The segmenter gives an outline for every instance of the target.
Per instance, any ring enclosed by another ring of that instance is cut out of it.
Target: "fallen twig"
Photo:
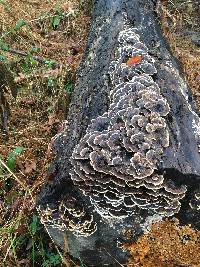
[[[62,66],[62,65],[58,63],[48,59],[43,58],[39,56],[32,56],[32,58],[42,64],[51,64],[52,68],[61,68]],[[7,50],[2,50],[8,52],[12,54],[18,55],[23,57],[27,57],[29,54],[26,52],[14,49],[11,49],[11,48]]]

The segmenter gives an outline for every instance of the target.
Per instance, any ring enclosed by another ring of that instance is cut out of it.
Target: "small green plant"
[[[17,21],[15,25],[14,30],[18,30],[23,26],[28,24],[29,23],[25,20],[23,19],[21,19]]]
[[[48,250],[50,249],[45,249],[45,241],[41,234],[39,234],[41,229],[41,227],[39,225],[39,220],[37,215],[35,214],[33,214],[31,223],[30,224],[28,228],[29,229],[29,233],[31,237],[31,241],[29,246],[31,247],[31,252],[32,266],[34,267],[38,260],[41,262],[40,258],[42,255],[42,267],[56,266],[60,266],[62,262],[61,256],[56,252]]]
[[[35,235],[37,231],[38,227],[38,217],[34,214],[33,213],[32,222],[30,224],[29,228],[29,232],[31,236],[31,245],[32,249],[31,252],[32,266],[34,267],[36,259],[35,246]]]
[[[58,8],[60,7],[58,5],[55,9],[54,13],[56,14],[52,17],[51,23],[54,30],[57,29],[60,24],[62,20],[65,16],[65,14],[62,9]]]
[[[44,267],[55,266],[60,266],[62,262],[60,255],[56,253],[51,252],[47,252],[46,257],[47,255],[47,259],[44,261],[42,266]]]
[[[0,55],[0,62],[4,62],[7,61],[7,57],[3,55]]]
[[[1,235],[7,235],[7,238],[5,238],[10,244],[9,249],[4,256],[4,262],[6,263],[9,253],[11,254],[16,263],[22,261],[29,261],[29,266],[33,267],[37,266],[46,267],[61,266],[62,262],[62,253],[53,246],[50,249],[49,244],[49,238],[41,225],[38,216],[35,214],[33,214],[30,222],[27,226],[27,231],[21,234],[18,234],[17,228],[24,222],[22,218],[16,218],[15,224],[12,224],[8,227],[0,227],[0,231]],[[0,237],[0,246],[3,241]]]
[[[5,51],[9,51],[10,47],[9,44],[8,44],[5,42],[1,40],[0,41],[0,50]]]
[[[73,92],[74,84],[72,81],[68,81],[64,86],[64,90],[68,93],[71,94]]]
[[[52,18],[52,25],[55,30],[59,25],[61,21],[62,17],[63,16],[57,15],[56,16]]]
[[[31,52],[30,51],[24,59],[23,57],[23,61],[22,59],[20,66],[21,64],[22,71],[23,69],[24,74],[29,74],[34,70],[37,65],[37,61],[34,58]]]
[[[8,156],[7,163],[8,168],[12,171],[14,171],[16,166],[16,157],[22,153],[23,149],[22,147],[17,147],[13,150],[15,151],[11,151]]]

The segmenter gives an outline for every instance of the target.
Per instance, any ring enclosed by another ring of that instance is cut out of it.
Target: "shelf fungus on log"
[[[87,215],[83,207],[79,206],[77,203],[76,199],[72,198],[70,199],[68,198],[67,200],[63,199],[60,203],[56,203],[49,205],[46,206],[46,209],[42,210],[38,207],[39,212],[41,216],[41,223],[45,224],[46,225],[52,225],[57,229],[61,231],[69,230],[72,231],[75,235],[80,236],[86,236],[90,235],[96,231],[96,224],[93,220],[93,216],[91,215]]]
[[[171,215],[179,211],[180,205],[179,200],[184,197],[186,190],[185,185],[177,189],[172,182],[167,184],[163,176],[155,173],[161,163],[163,152],[170,144],[168,127],[165,118],[170,112],[170,108],[167,100],[163,97],[157,84],[152,77],[157,71],[154,64],[154,60],[148,53],[147,47],[141,42],[135,30],[128,27],[119,34],[118,41],[117,58],[111,64],[110,76],[113,87],[110,93],[110,106],[107,112],[97,118],[92,120],[86,131],[85,135],[79,142],[72,153],[71,162],[73,167],[71,173],[72,182],[87,196],[89,196],[91,202],[102,217],[114,217],[119,220],[122,217],[128,216],[134,212],[133,206],[137,206],[143,209],[151,209],[162,215]],[[128,58],[134,55],[142,55],[142,60],[128,67],[125,62]],[[127,188],[138,188],[137,191],[130,192]]]
[[[83,59],[77,74],[77,84],[73,93],[66,126],[53,140],[55,159],[48,172],[54,174],[52,179],[47,181],[39,196],[37,208],[43,224],[54,241],[62,247],[66,247],[63,235],[67,234],[70,252],[75,257],[80,257],[87,266],[116,266],[116,262],[125,263],[127,258],[127,253],[118,246],[119,242],[133,241],[123,233],[130,232],[134,241],[151,221],[175,215],[181,222],[193,224],[195,228],[200,228],[199,202],[200,170],[200,156],[199,152],[200,136],[200,122],[193,98],[187,85],[181,75],[178,64],[171,54],[161,33],[155,13],[155,1],[127,0],[123,1],[99,0],[94,2],[93,17],[88,42]]]

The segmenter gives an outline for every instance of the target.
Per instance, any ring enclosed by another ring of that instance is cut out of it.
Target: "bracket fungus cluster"
[[[71,171],[71,177],[74,184],[88,197],[98,213],[104,218],[123,218],[133,214],[136,206],[142,209],[147,209],[164,216],[169,216],[179,211],[180,206],[180,199],[184,197],[186,190],[185,186],[176,187],[172,181],[164,179],[164,175],[157,171],[162,163],[163,150],[170,146],[169,133],[166,118],[170,111],[169,105],[167,101],[162,95],[159,87],[154,80],[153,76],[156,72],[156,68],[154,64],[154,60],[148,53],[148,49],[140,40],[139,36],[134,29],[127,28],[120,33],[118,39],[118,47],[115,56],[115,60],[110,64],[109,73],[112,86],[110,93],[110,105],[108,111],[102,115],[92,120],[85,133],[72,153],[71,162],[73,167]]]
[[[42,223],[47,226],[52,226],[56,229],[63,231],[67,230],[72,231],[75,235],[80,236],[88,236],[95,232],[96,230],[96,224],[93,220],[93,215],[88,215],[82,206],[80,206],[75,198],[65,200],[65,199],[57,203],[51,204],[47,204],[46,208],[42,207],[42,209],[39,205],[38,209],[41,219],[41,223]]]
[[[200,206],[199,184],[200,170],[200,120],[192,94],[181,73],[180,67],[177,61],[170,52],[163,36],[155,10],[156,6],[155,1],[128,0],[124,1],[100,0],[94,2],[93,13],[90,33],[82,62],[77,73],[77,80],[76,87],[72,95],[71,102],[67,117],[68,123],[54,139],[52,147],[55,157],[49,168],[49,173],[54,175],[52,180],[47,174],[47,180],[39,198],[37,206],[43,223],[54,242],[59,246],[66,249],[66,234],[70,255],[76,258],[80,258],[86,266],[116,266],[116,262],[125,266],[130,255],[123,248],[122,244],[135,242],[144,230],[149,230],[151,225],[175,215],[179,219],[181,224],[190,224],[198,229],[200,220],[199,212]]]

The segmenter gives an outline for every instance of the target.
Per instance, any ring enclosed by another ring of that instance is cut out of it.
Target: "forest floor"
[[[160,14],[161,20],[161,25],[165,36],[167,40],[172,52],[175,56],[180,62],[183,73],[191,89],[199,107],[200,107],[200,1],[187,1],[179,0],[169,1],[163,0],[161,4],[158,7],[158,14]]]
[[[51,139],[57,132],[61,123],[65,118],[75,80],[75,72],[83,53],[90,23],[90,3],[83,5],[77,0],[48,0],[44,1],[36,0],[32,1],[0,0],[0,12],[1,16],[0,29],[0,71],[2,65],[6,66],[5,82],[11,87],[4,89],[4,96],[10,105],[10,116],[8,126],[8,135],[5,131],[0,137],[0,266],[39,266],[43,267],[54,266],[69,266],[69,260],[64,252],[60,252],[47,235],[39,221],[35,207],[37,194],[43,184],[48,167],[52,159],[50,145]],[[26,56],[19,56],[21,52],[26,53]],[[1,83],[2,85],[2,74],[0,73]],[[12,97],[11,92],[16,96]]]
[[[0,267],[21,266],[45,267],[54,266],[76,266],[68,256],[67,251],[61,251],[51,240],[40,223],[35,207],[37,195],[46,177],[48,167],[53,159],[51,151],[51,140],[58,131],[61,123],[66,117],[67,112],[76,77],[76,70],[83,54],[90,23],[91,1],[67,0],[25,0],[21,1],[15,0],[0,0],[0,12],[1,16],[0,29],[0,81],[5,83],[4,96],[10,107],[10,115],[7,128],[0,137]],[[161,26],[174,54],[180,61],[186,78],[200,106],[200,46],[197,39],[200,32],[200,27],[198,20],[200,16],[200,9],[195,1],[162,1],[157,10],[161,18]],[[4,123],[8,122],[6,116]],[[78,266],[84,266],[80,262]],[[140,264],[136,266],[148,266]]]

